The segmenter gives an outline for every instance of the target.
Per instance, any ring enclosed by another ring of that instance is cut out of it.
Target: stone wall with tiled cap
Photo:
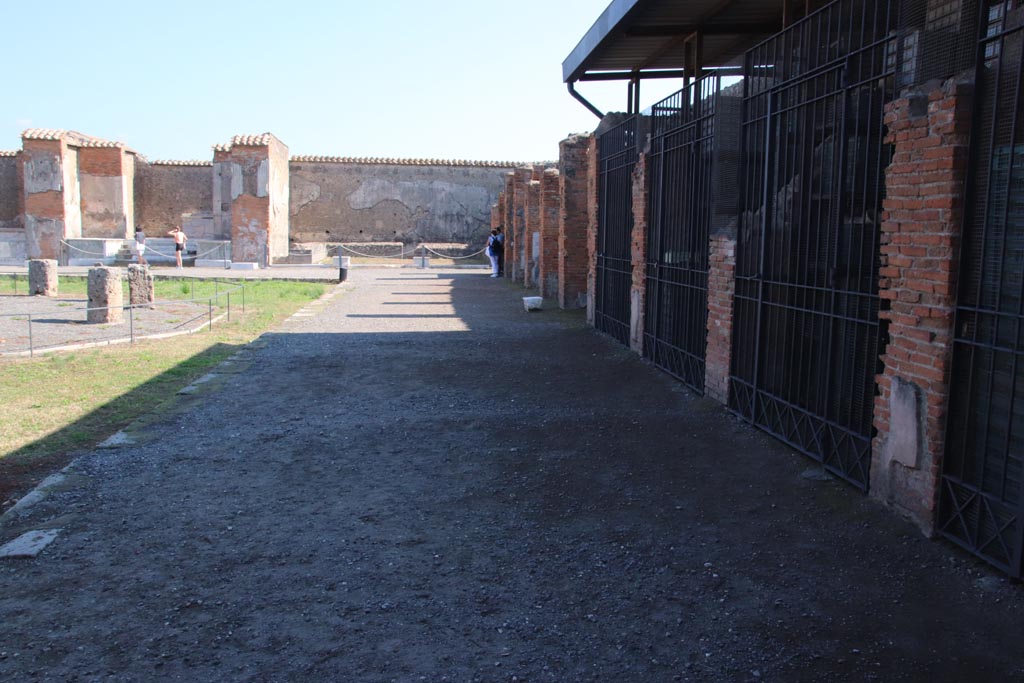
[[[423,166],[460,166],[509,169],[526,164],[526,162],[452,159],[398,158],[356,157],[323,156],[309,155],[296,155],[291,157],[291,162],[384,165]],[[537,162],[548,166],[552,162]]]
[[[504,174],[513,167],[490,161],[309,156],[291,156],[290,161],[290,232],[293,241],[308,242],[328,241],[351,242],[463,242],[471,245],[474,251],[483,247],[491,225],[491,208],[504,186]]]
[[[161,160],[153,160],[149,162],[151,165],[168,166],[179,166],[202,167],[211,167],[213,162],[208,160]]]

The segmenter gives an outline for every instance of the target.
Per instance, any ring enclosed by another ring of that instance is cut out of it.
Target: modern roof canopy
[[[563,62],[563,79],[572,94],[599,117],[603,114],[574,90],[574,84],[580,81],[629,80],[628,112],[639,110],[639,80],[654,78],[681,78],[698,76],[704,69],[727,65],[749,47],[781,29],[788,21],[787,8],[797,4],[805,11],[811,0],[654,0],[613,0]]]

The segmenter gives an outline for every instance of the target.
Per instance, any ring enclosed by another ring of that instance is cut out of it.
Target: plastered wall
[[[290,179],[290,228],[292,241],[301,242],[344,241],[403,241],[473,242],[489,231],[491,209],[504,185],[504,176],[511,169],[506,167],[314,162],[292,160]]]

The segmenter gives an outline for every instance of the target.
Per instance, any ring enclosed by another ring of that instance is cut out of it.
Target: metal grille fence
[[[885,168],[890,161],[891,148],[883,143],[883,104],[893,95],[896,60],[892,58],[896,23],[895,11],[887,0],[836,0],[746,53],[745,65],[744,156],[742,206],[738,239],[730,406],[743,417],[794,446],[864,491],[868,487],[873,407],[883,329],[878,316],[878,241]]]
[[[638,117],[631,116],[599,137],[599,215],[597,241],[596,268],[595,327],[625,344],[630,342],[630,293],[632,278],[631,243],[634,223],[632,203],[632,172],[638,159]]]
[[[720,75],[709,75],[658,103],[651,108],[650,195],[646,265],[644,356],[700,393],[704,390],[708,281],[708,237],[714,211],[714,197],[717,191],[713,169],[715,158],[715,115],[721,84]]]
[[[1019,579],[1024,575],[1024,333],[1024,100],[1024,1],[993,2],[982,2],[982,36],[977,72],[968,217],[964,227],[949,420],[939,505],[940,533]]]

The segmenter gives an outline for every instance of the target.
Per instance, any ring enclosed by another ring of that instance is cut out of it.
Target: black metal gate
[[[596,290],[594,314],[595,327],[625,344],[629,344],[630,332],[632,268],[631,247],[634,222],[632,196],[632,173],[638,159],[637,138],[637,116],[632,116],[599,136],[599,211],[596,258]]]
[[[955,335],[950,411],[939,504],[939,526],[941,534],[1018,578],[1024,576],[1024,332],[1024,95],[1021,82],[1024,69],[1024,1],[994,2],[983,2],[983,30],[977,74],[969,209],[962,244],[960,282]]]
[[[883,141],[883,104],[892,96],[895,61],[891,56],[896,18],[888,0],[836,0],[746,54],[743,134],[742,209],[738,241],[730,406],[748,420],[794,446],[864,491],[868,487],[875,381],[884,331],[878,315],[878,243],[885,170],[892,151]]]
[[[653,363],[703,394],[704,386],[707,312],[708,238],[715,189],[712,174],[714,143],[714,115],[721,78],[712,74],[652,106],[651,112],[651,143],[648,169],[651,175],[646,263],[646,290],[643,352]]]

